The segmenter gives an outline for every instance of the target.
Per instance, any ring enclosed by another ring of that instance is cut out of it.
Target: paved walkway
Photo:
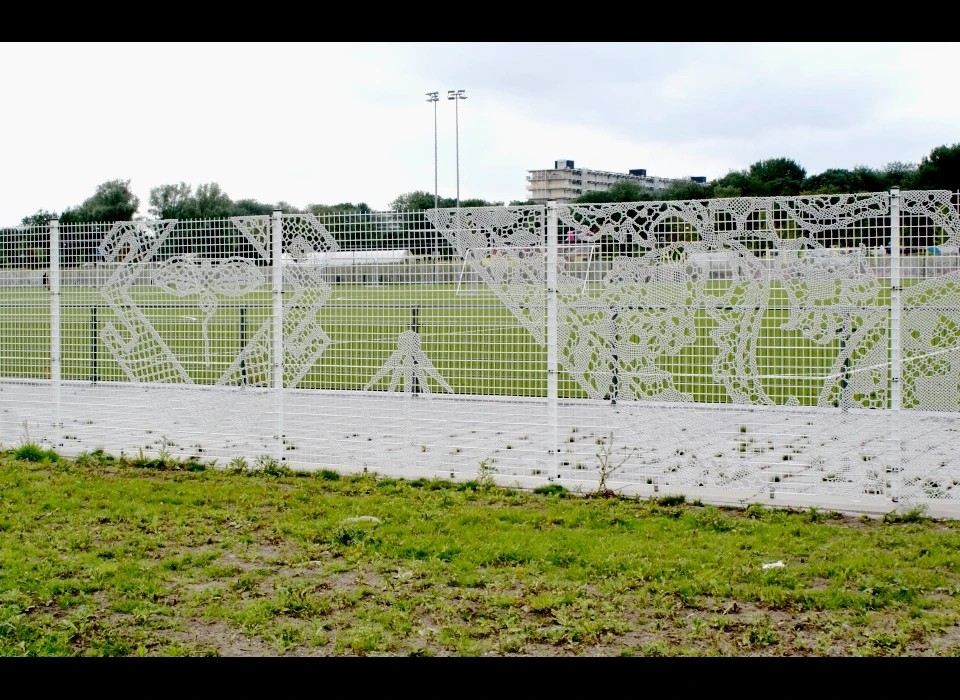
[[[533,487],[549,480],[586,491],[596,489],[601,462],[620,467],[609,483],[619,491],[644,494],[683,492],[707,502],[735,504],[755,500],[775,504],[814,505],[851,512],[883,512],[897,505],[883,494],[893,490],[906,496],[900,501],[922,498],[933,514],[960,516],[960,414],[901,411],[897,427],[890,412],[681,404],[636,404],[572,401],[559,404],[556,439],[561,448],[555,461],[550,453],[552,443],[546,400],[308,390],[286,390],[282,408],[287,463],[299,469],[331,468],[350,473],[361,469],[410,477],[439,475],[457,479],[472,479],[482,459],[495,468],[499,481]],[[216,458],[221,466],[236,457],[276,456],[280,410],[275,393],[264,389],[65,382],[61,388],[62,454],[73,455],[100,447],[115,454],[159,453]],[[0,442],[10,447],[26,439],[50,443],[54,424],[50,383],[0,380]],[[899,430],[903,446],[898,472],[891,437]]]

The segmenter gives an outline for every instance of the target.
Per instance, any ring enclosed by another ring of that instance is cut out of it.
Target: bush
[[[36,462],[46,461],[57,462],[60,457],[52,450],[45,450],[35,443],[27,443],[18,448],[14,453],[14,458],[21,461]]]
[[[555,495],[561,497],[565,497],[569,492],[566,488],[558,484],[546,484],[548,485],[541,486],[534,489],[534,494]]]
[[[682,505],[686,503],[686,497],[682,494],[675,494],[673,495],[667,495],[657,499],[657,504],[664,507]]]

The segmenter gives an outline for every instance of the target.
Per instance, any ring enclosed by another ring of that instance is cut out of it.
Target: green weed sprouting
[[[245,458],[239,456],[232,459],[228,464],[228,468],[231,472],[238,473],[243,473],[249,470],[249,464]]]
[[[882,521],[883,523],[892,524],[922,523],[928,520],[927,511],[927,507],[921,504],[913,507],[901,513],[893,511],[884,514]]]
[[[255,460],[253,468],[250,473],[281,477],[293,476],[294,472],[289,466],[279,463],[276,459],[269,455],[262,455]]]
[[[666,507],[681,505],[686,503],[686,496],[682,494],[673,494],[669,495],[665,495],[657,500],[658,505]]]
[[[36,443],[27,443],[20,446],[13,454],[14,458],[21,461],[36,462],[48,461],[56,463],[59,459],[59,455],[53,450],[46,450]]]
[[[549,484],[541,486],[534,489],[534,494],[553,495],[563,498],[569,493],[568,489],[558,484]]]
[[[490,489],[495,485],[494,478],[494,474],[496,474],[496,468],[490,465],[487,459],[482,459],[479,464],[476,478],[475,480],[481,490],[485,491]]]

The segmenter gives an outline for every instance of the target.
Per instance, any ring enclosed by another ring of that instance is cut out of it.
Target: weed
[[[548,484],[546,485],[540,486],[534,489],[534,494],[551,495],[555,495],[563,498],[569,493],[567,489],[561,485],[557,484]]]
[[[674,494],[670,495],[666,495],[657,499],[657,504],[664,507],[673,506],[677,506],[686,503],[686,496],[682,494]]]
[[[191,457],[182,465],[184,470],[191,472],[201,472],[207,470],[207,465],[206,465],[197,459],[193,457]]]
[[[611,495],[607,484],[608,479],[614,476],[636,452],[637,448],[628,451],[624,448],[625,455],[618,463],[613,460],[614,450],[613,446],[614,438],[612,431],[606,440],[597,437],[597,444],[600,445],[600,449],[596,454],[598,461],[598,477],[599,481],[597,491],[598,494]]]
[[[481,490],[487,491],[495,485],[494,476],[496,473],[496,469],[489,464],[488,460],[482,459],[479,464],[475,480],[479,486]]]
[[[45,461],[56,462],[60,459],[55,451],[44,449],[36,443],[25,443],[15,450],[13,455],[14,459],[30,462],[40,462]]]
[[[922,523],[930,519],[926,516],[927,506],[922,505],[914,506],[901,513],[894,511],[885,513],[883,517],[883,522],[888,524],[901,523]]]
[[[249,470],[249,464],[245,458],[239,456],[234,458],[230,461],[228,466],[229,470],[235,473],[241,473]]]
[[[649,642],[643,645],[641,650],[644,656],[657,657],[663,657],[669,655],[669,648],[666,643],[660,640],[654,640],[656,641]]]
[[[269,455],[262,455],[255,460],[252,472],[272,476],[282,477],[293,476],[293,471],[289,466],[279,463],[276,459]]]
[[[340,475],[335,471],[327,469],[324,469],[318,472],[318,476],[321,480],[328,481],[337,481],[340,479]]]
[[[779,634],[772,628],[769,616],[765,616],[750,625],[741,642],[742,646],[746,646],[755,648],[760,647],[765,647],[777,644],[780,641]]]
[[[735,529],[736,521],[725,515],[719,509],[712,507],[707,507],[702,511],[697,513],[693,516],[695,521],[699,527],[717,532],[727,532]]]

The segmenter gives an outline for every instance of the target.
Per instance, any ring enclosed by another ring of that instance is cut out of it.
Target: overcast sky
[[[150,188],[161,184],[217,182],[234,199],[285,200],[294,205],[364,201],[381,209],[399,194],[416,189],[434,191],[434,114],[423,93],[465,88],[469,99],[459,104],[460,196],[498,200],[525,199],[526,170],[550,167],[557,158],[574,159],[577,166],[612,171],[646,168],[649,175],[717,177],[766,157],[790,156],[813,174],[830,167],[881,166],[892,161],[916,162],[938,144],[960,142],[960,44],[227,44],[0,44],[2,112],[0,224],[10,225],[42,208],[60,211],[87,198],[106,179],[130,179],[146,216]],[[443,98],[438,105],[440,195],[455,196],[455,104]]]

